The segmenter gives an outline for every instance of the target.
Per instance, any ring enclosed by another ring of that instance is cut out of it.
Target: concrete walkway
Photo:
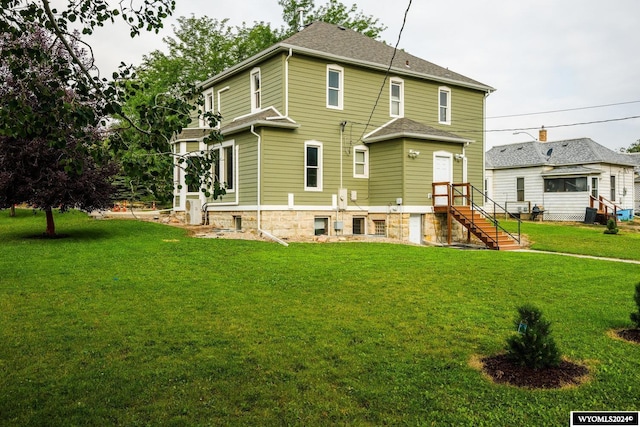
[[[567,256],[579,258],[607,261],[634,264],[640,265],[640,261],[636,260],[623,259],[615,258],[601,257],[586,255],[575,254],[545,251],[526,249],[519,249],[511,252],[518,252],[537,253],[553,255]]]

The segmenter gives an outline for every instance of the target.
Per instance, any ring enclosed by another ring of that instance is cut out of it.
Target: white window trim
[[[313,141],[306,141],[304,145],[304,191],[316,191],[320,192],[323,191],[323,146],[321,142],[311,140]],[[318,147],[318,162],[317,187],[309,187],[307,184],[307,147]]]
[[[232,140],[223,142],[212,149],[218,151],[218,156],[217,161],[221,176],[219,177],[222,184],[229,181],[226,172],[226,163],[225,148],[232,147],[233,163],[233,188],[226,188],[227,193],[233,193],[237,191],[238,185],[238,148],[235,144],[235,140]],[[213,166],[215,172],[215,163]]]
[[[326,76],[326,107],[330,109],[335,109],[342,110],[344,107],[344,68],[334,64],[330,64],[332,65],[327,65]],[[330,105],[329,100],[329,88],[330,90],[329,81],[329,76],[331,71],[338,72],[339,74],[338,102],[338,106]]]
[[[203,93],[204,101],[203,112],[215,111],[214,100],[215,96],[213,87]],[[200,117],[200,128],[208,128],[208,122],[204,120],[204,117]],[[210,103],[208,102],[210,99]]]
[[[363,145],[353,146],[353,178],[369,178],[369,151],[367,146]],[[356,151],[364,151],[364,174],[358,174],[357,172]]]
[[[389,108],[390,108],[389,112],[391,117],[404,117],[404,80],[397,78],[391,78],[389,88]],[[400,88],[398,115],[393,113],[393,93],[392,89],[394,85],[398,85]]]
[[[260,68],[257,67],[251,70],[250,76],[251,98],[251,112],[259,111],[261,108],[262,96],[261,92],[262,86],[261,72]],[[257,74],[260,87],[256,88],[254,76]],[[259,105],[256,101],[256,95],[257,93],[260,100]]]
[[[444,86],[439,87],[437,96],[438,96],[437,102],[438,108],[438,122],[441,124],[451,125],[451,119],[452,111],[451,107],[452,99],[451,88]],[[440,102],[441,95],[444,91],[447,95],[446,117],[444,121],[441,120],[441,114],[440,110],[442,106]]]

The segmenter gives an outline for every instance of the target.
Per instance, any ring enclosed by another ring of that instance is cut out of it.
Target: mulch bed
[[[572,385],[578,385],[584,381],[589,372],[587,367],[563,360],[558,367],[537,369],[532,369],[518,365],[508,359],[506,355],[502,354],[481,359],[483,372],[492,378],[494,382],[499,383],[534,389],[552,389]]]
[[[640,331],[639,327],[634,329],[626,329],[618,331],[615,333],[622,339],[628,341],[634,342],[640,344]]]

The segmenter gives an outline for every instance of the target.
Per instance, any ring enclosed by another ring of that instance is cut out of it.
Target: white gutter
[[[285,119],[294,123],[296,122],[289,117],[289,60],[292,56],[293,52],[292,48],[289,48],[289,52],[285,60],[285,105],[285,112],[283,116],[277,109],[271,107],[280,115],[271,117],[267,117],[266,120],[270,120]]]
[[[284,241],[261,229],[261,138],[259,134],[255,132],[254,125],[251,125],[250,132],[257,137],[257,199],[256,208],[257,230],[269,238],[285,246],[288,246],[288,243]]]
[[[289,59],[293,56],[293,52],[292,48],[289,48],[289,53],[285,60],[285,114],[284,116],[288,118],[289,116]]]

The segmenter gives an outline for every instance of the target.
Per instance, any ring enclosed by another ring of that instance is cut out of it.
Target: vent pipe
[[[305,13],[305,9],[301,7],[296,10],[296,11],[298,14],[298,31],[302,31],[303,30],[305,26],[304,22],[305,18],[304,13]]]

